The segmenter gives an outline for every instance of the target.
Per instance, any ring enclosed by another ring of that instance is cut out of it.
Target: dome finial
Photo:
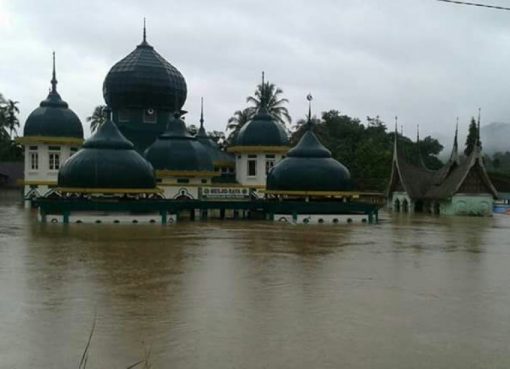
[[[146,19],[144,16],[143,21],[143,43],[146,43]]]
[[[58,82],[56,78],[56,66],[55,57],[55,53],[53,50],[53,65],[52,78],[51,82],[52,88],[51,92],[55,93],[57,92],[56,87]]]
[[[260,108],[265,109],[267,109],[267,105],[268,101],[266,101],[267,95],[265,79],[265,73],[266,72],[262,71],[262,79],[260,87]]]
[[[202,130],[204,121],[203,108],[203,97],[201,97],[201,108],[200,123],[200,127]]]
[[[311,129],[312,127],[312,120],[311,107],[311,103],[313,99],[313,97],[310,92],[306,97],[309,103],[308,120],[307,125],[309,126],[306,128]]]

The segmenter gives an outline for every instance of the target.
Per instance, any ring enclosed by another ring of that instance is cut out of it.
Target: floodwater
[[[124,368],[147,356],[153,368],[454,368],[510,368],[510,217],[476,218],[391,217],[385,214],[380,225],[362,226],[290,225],[240,221],[183,223],[166,227],[153,225],[70,225],[38,224],[30,211],[20,208],[16,194],[0,197],[0,368],[77,368],[94,321],[96,325],[88,354],[87,368]]]

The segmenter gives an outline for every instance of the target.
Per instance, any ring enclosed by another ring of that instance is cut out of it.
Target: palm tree
[[[9,99],[6,103],[6,107],[5,111],[6,121],[7,124],[6,127],[9,131],[11,139],[13,136],[13,131],[16,135],[18,133],[17,132],[16,128],[20,126],[19,120],[16,115],[20,112],[18,106],[17,108],[18,101],[13,101]]]
[[[18,101],[14,101],[9,99],[5,99],[0,93],[0,127],[4,130],[6,134],[9,133],[9,137],[13,138],[13,133],[17,133],[16,128],[20,126],[17,116],[19,113],[19,108],[17,107]]]
[[[248,122],[252,119],[255,113],[255,108],[249,107],[242,110],[236,111],[232,117],[228,121],[226,129],[229,133],[227,138],[227,142],[231,142],[237,135],[240,129]]]
[[[90,123],[90,129],[93,134],[102,124],[106,122],[106,115],[105,113],[106,105],[99,105],[94,108],[94,111],[91,116],[87,117],[86,121]]]
[[[284,104],[288,103],[288,99],[279,97],[283,94],[283,90],[275,86],[273,83],[265,82],[263,77],[261,84],[257,85],[254,95],[256,95],[247,97],[247,102],[253,104],[256,111],[262,106],[265,106],[271,115],[280,123],[285,126],[287,123],[291,123],[291,118],[289,113],[287,107],[283,106]]]

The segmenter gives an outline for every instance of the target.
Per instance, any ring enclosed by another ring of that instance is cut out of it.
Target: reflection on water
[[[95,316],[97,324],[91,347],[88,368],[124,368],[143,357],[145,348],[150,348],[153,368],[481,368],[509,368],[510,358],[507,353],[510,340],[509,302],[510,260],[507,237],[510,218],[502,216],[486,219],[473,218],[387,217],[377,226],[297,226],[256,222],[195,222],[168,226],[46,225],[35,222],[31,213],[19,207],[16,196],[0,196],[0,368],[53,368],[76,367]]]

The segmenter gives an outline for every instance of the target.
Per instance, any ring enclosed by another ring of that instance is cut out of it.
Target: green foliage
[[[237,135],[240,130],[245,124],[251,120],[255,112],[252,106],[241,110],[236,111],[232,117],[228,119],[227,127],[227,131],[231,131],[228,135],[227,140],[230,143],[234,141]]]
[[[346,115],[341,115],[336,109],[323,113],[321,120],[314,119],[315,126],[314,130],[321,141],[332,153],[333,157],[348,167],[354,180],[356,189],[367,191],[371,190],[384,192],[390,175],[392,163],[394,139],[394,132],[388,132],[384,123],[377,117],[367,117],[367,124],[362,124],[360,120]],[[439,168],[442,164],[436,156],[443,148],[436,139],[427,136],[420,144],[420,152],[426,166],[431,169]],[[410,161],[418,166],[420,160],[416,143],[405,137],[399,137],[399,146],[405,151]],[[298,142],[304,132],[305,127],[302,123],[290,140],[294,145]]]
[[[90,129],[93,134],[101,125],[105,123],[107,118],[106,119],[105,109],[108,107],[105,105],[99,105],[94,108],[92,115],[86,118],[86,121],[90,123]]]
[[[9,99],[5,99],[1,93],[0,96],[0,161],[17,161],[22,160],[23,156],[22,147],[15,142],[14,140],[17,135],[17,128],[20,126],[18,116],[19,113],[18,102]]]
[[[254,95],[247,97],[247,102],[253,104],[252,110],[257,111],[261,106],[265,106],[274,119],[284,126],[292,121],[287,108],[283,105],[288,103],[287,98],[279,98],[283,94],[283,90],[268,82],[263,82],[257,86]]]
[[[232,142],[241,128],[248,122],[251,120],[259,108],[264,105],[275,120],[284,126],[291,123],[291,118],[287,108],[284,105],[288,103],[288,99],[279,97],[283,94],[283,90],[268,82],[263,82],[257,86],[254,95],[247,97],[246,102],[253,105],[241,110],[236,111],[233,116],[229,119],[226,127],[228,132],[227,142]]]
[[[470,122],[468,135],[466,139],[464,154],[468,156],[471,154],[479,140],[479,133],[478,129],[477,124],[474,117],[472,117]]]

